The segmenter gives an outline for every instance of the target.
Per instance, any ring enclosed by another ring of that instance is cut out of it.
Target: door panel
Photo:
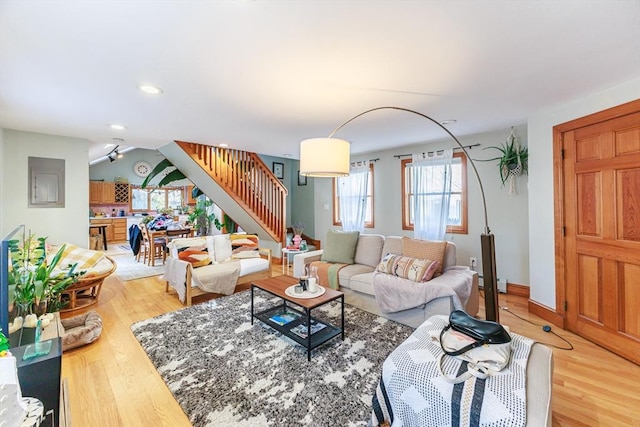
[[[562,145],[565,155],[562,165],[565,198],[563,202],[566,233],[564,239],[566,314],[567,328],[635,362],[640,363],[640,112],[630,114],[563,132]]]
[[[616,200],[618,204],[617,209],[617,221],[618,239],[640,242],[640,167],[633,169],[628,169],[617,172],[617,195]]]

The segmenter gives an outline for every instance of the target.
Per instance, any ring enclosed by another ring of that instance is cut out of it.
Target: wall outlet
[[[477,264],[477,258],[475,257],[470,257],[470,261],[469,265],[472,270],[476,270]]]

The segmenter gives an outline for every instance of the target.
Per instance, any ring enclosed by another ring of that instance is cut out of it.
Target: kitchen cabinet
[[[90,221],[91,225],[106,225],[106,237],[108,243],[113,242],[119,242],[127,240],[127,218],[91,218]]]
[[[89,192],[89,198],[90,204],[97,204],[101,203],[102,197],[102,184],[104,184],[100,181],[90,181]]]
[[[192,192],[194,187],[193,185],[189,185],[184,187],[184,193],[185,191],[184,198],[185,202],[186,201],[185,205],[195,205],[196,203],[196,199],[192,197]]]
[[[115,183],[111,182],[103,182],[102,185],[102,196],[101,203],[106,204],[110,204],[115,203]]]
[[[89,192],[89,198],[90,204],[129,204],[129,184],[125,183],[120,183],[97,181],[90,181]]]
[[[117,241],[119,242],[127,240],[127,218],[112,218],[113,237],[113,241]]]

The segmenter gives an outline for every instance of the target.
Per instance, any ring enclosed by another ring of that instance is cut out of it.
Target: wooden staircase
[[[277,242],[281,243],[285,241],[286,229],[286,198],[288,191],[264,163],[257,154],[251,152],[180,141],[175,141],[178,146],[196,163],[231,197]]]

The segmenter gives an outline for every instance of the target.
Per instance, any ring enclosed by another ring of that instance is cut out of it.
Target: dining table
[[[192,237],[195,231],[190,227],[185,227],[183,228],[174,229],[154,230],[148,229],[150,245],[150,255],[151,265],[155,267],[155,246],[153,243],[159,238],[165,240],[165,244],[167,244],[172,240],[176,238],[187,237]]]

